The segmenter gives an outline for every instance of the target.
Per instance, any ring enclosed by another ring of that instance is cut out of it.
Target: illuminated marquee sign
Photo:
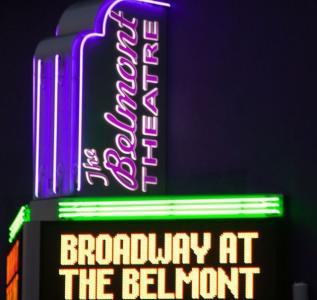
[[[41,235],[41,285],[40,298],[48,300],[77,299],[256,299],[260,300],[268,299],[275,300],[280,299],[281,284],[278,269],[280,262],[279,252],[276,248],[279,228],[278,219],[266,219],[265,221],[253,220],[210,220],[138,221],[78,222],[48,222],[42,224]]]
[[[41,42],[36,51],[34,61],[34,120],[35,198],[46,198],[70,195],[92,195],[96,196],[115,195],[161,194],[165,191],[166,65],[166,16],[169,3],[146,0],[105,0],[102,4],[86,3],[69,8],[63,15],[57,28],[56,37]]]
[[[20,240],[17,240],[13,245],[11,248],[9,253],[7,257],[6,266],[7,271],[6,274],[6,299],[9,300],[16,300],[21,299],[20,297],[21,275],[21,268],[20,264],[21,264],[20,260],[21,250]]]

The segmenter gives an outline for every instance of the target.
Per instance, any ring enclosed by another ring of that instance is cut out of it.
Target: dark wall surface
[[[317,209],[316,191],[317,181],[317,104],[317,55],[317,2],[305,0],[294,2],[252,1],[171,0],[169,48],[169,153],[169,192],[178,194],[191,193],[283,193],[286,197],[288,232],[288,259],[291,281],[305,281],[310,283],[310,299],[317,299],[317,219],[314,214]],[[1,34],[1,148],[0,241],[0,283],[2,287],[0,298],[4,299],[3,285],[5,278],[5,256],[8,226],[20,206],[32,198],[32,56],[38,41],[54,34],[57,22],[64,9],[75,1],[71,0],[41,1],[30,1],[4,1],[0,10]]]

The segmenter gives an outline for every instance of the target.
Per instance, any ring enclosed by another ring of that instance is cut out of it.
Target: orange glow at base
[[[18,271],[19,267],[19,240],[17,240],[7,257],[7,269],[6,280],[6,284],[9,284],[10,282],[14,276]]]
[[[19,295],[19,274],[18,276],[19,268],[19,260],[20,244],[19,240],[17,240],[9,253],[7,257],[6,264],[7,262],[6,271],[6,285],[7,283],[6,292],[6,300],[18,300]]]
[[[19,277],[17,273],[9,285],[7,286],[6,291],[6,300],[18,300],[19,292],[18,294],[19,281]]]

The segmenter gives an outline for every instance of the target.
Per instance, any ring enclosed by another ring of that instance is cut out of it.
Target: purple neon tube
[[[58,90],[59,70],[59,55],[56,55],[55,58],[54,67],[55,65],[54,72],[54,143],[53,148],[54,146],[53,153],[53,193],[56,194],[57,192],[57,146],[58,120]]]

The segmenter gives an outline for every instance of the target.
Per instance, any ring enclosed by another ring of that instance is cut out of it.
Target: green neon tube
[[[281,196],[263,197],[264,196],[254,197],[249,196],[244,197],[240,196],[241,197],[235,196],[234,198],[231,196],[227,197],[221,196],[214,196],[206,197],[202,198],[201,196],[195,198],[195,196],[192,197],[188,196],[181,197],[171,196],[162,197],[144,197],[136,198],[132,197],[127,200],[127,198],[109,198],[109,200],[105,201],[105,198],[81,198],[81,201],[75,201],[79,199],[74,197],[72,202],[66,200],[70,199],[61,199],[62,201],[64,200],[67,202],[59,202],[59,206],[91,206],[96,205],[96,206],[105,204],[110,205],[118,205],[119,203],[122,205],[132,205],[139,204],[141,200],[143,203],[152,204],[157,204],[159,200],[159,204],[171,204],[175,202],[188,204],[189,203],[197,204],[198,203],[210,203],[212,199],[212,203],[235,203],[248,202],[252,203],[267,202],[278,202],[281,200]]]
[[[97,211],[101,212],[114,211],[121,211],[123,210],[136,211],[140,210],[140,207],[144,210],[150,211],[175,209],[180,210],[206,209],[218,210],[219,209],[251,209],[249,208],[255,209],[279,207],[279,204],[257,204],[241,205],[237,204],[233,205],[179,205],[175,204],[174,206],[161,205],[163,206],[155,205],[151,206],[134,206],[130,207],[124,206],[107,206],[107,205],[96,207],[97,206],[91,207],[76,207],[78,208],[70,207],[62,207],[58,210],[61,212],[70,212],[74,211],[79,212],[92,212]]]
[[[28,205],[26,205],[21,207],[17,215],[12,223],[9,228],[9,243],[12,243],[16,238],[18,234],[22,228],[24,224],[25,223],[30,221],[30,209]]]
[[[168,215],[187,215],[190,213],[187,211],[183,211],[179,210],[175,211],[170,211],[157,211],[151,212],[143,211],[131,212],[127,211],[115,212],[93,212],[91,213],[87,212],[75,213],[77,212],[71,213],[63,213],[59,214],[65,216],[80,216],[85,217],[85,216],[89,217],[98,216],[148,216],[163,215],[161,216]],[[230,214],[228,215],[241,214],[245,215],[252,214],[277,214],[280,212],[277,210],[222,210],[218,211],[208,210],[196,210],[191,214],[200,215],[221,215]]]
[[[254,218],[277,217],[283,216],[283,200],[281,195],[238,195],[218,196],[198,195],[196,196],[169,196],[121,198],[83,198],[61,199],[58,204],[58,215],[59,219],[78,220],[129,219],[150,219],[154,218],[158,219],[199,218]]]

